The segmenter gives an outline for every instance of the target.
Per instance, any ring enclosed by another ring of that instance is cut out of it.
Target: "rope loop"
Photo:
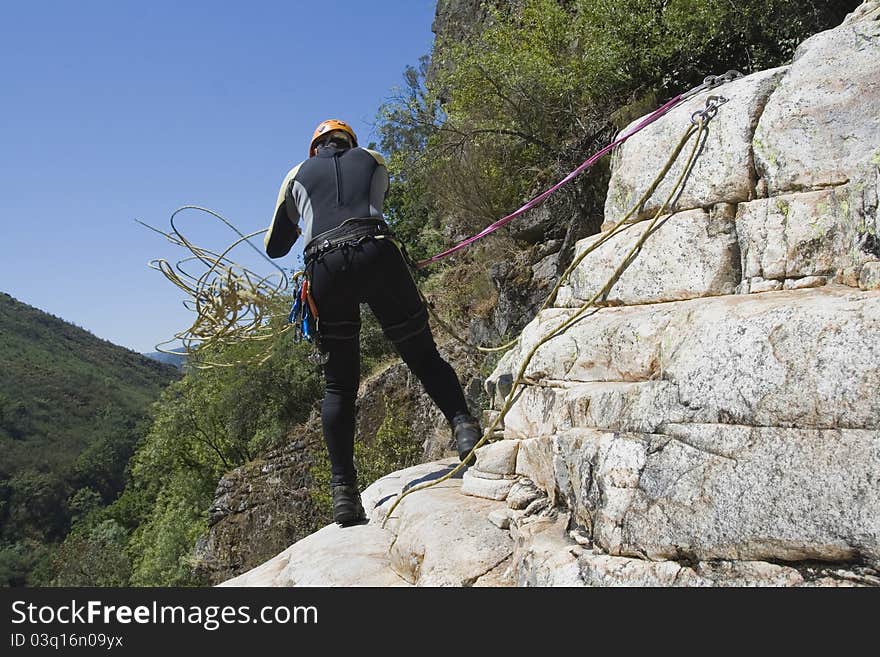
[[[147,266],[160,272],[186,295],[182,305],[197,314],[190,327],[175,334],[173,338],[160,343],[154,348],[161,353],[180,354],[171,350],[170,345],[179,343],[188,357],[189,366],[199,369],[263,363],[270,357],[275,337],[288,331],[289,324],[279,328],[277,320],[285,315],[276,312],[291,281],[286,272],[263,253],[250,239],[267,231],[261,230],[245,235],[219,213],[204,207],[188,205],[176,209],[170,217],[171,231],[165,232],[136,219],[140,224],[162,235],[173,244],[187,249],[192,254],[172,264],[161,257],[150,261]],[[185,236],[175,223],[176,216],[187,210],[202,212],[217,219],[238,235],[238,239],[219,253],[197,246]],[[213,348],[241,342],[267,342],[266,347],[251,358],[217,362],[205,357]],[[235,248],[245,243],[276,269],[276,273],[263,276],[244,267],[227,257]],[[197,262],[206,268],[200,275],[188,272],[189,264]],[[298,279],[303,273],[296,273],[292,280]]]

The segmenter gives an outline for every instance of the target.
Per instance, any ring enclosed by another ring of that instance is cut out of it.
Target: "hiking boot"
[[[468,413],[460,413],[453,418],[452,427],[458,453],[461,461],[464,461],[467,456],[482,437],[482,430],[478,420]],[[472,465],[475,461],[475,456],[468,460],[468,465]]]
[[[362,505],[360,496],[356,485],[337,485],[332,487],[334,521],[344,527],[366,520],[365,512]]]

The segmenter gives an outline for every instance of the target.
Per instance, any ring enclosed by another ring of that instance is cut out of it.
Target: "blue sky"
[[[146,263],[156,257],[176,260],[185,253],[133,221],[137,218],[165,230],[173,210],[187,204],[207,206],[229,217],[244,233],[267,227],[279,184],[289,168],[306,157],[309,138],[316,124],[324,118],[343,118],[353,125],[363,146],[377,137],[371,131],[377,108],[403,82],[402,71],[431,49],[435,0],[238,2],[41,1],[0,3],[0,291],[76,324],[107,340],[143,352],[190,324],[193,316],[181,306],[182,294]],[[183,231],[200,246],[221,249],[235,238],[200,214],[181,217]],[[292,268],[292,256],[279,262]]]

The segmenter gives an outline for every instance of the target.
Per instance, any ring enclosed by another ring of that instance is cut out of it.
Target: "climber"
[[[330,119],[318,124],[309,146],[309,158],[294,167],[284,179],[277,198],[274,215],[264,242],[267,254],[274,259],[287,254],[299,235],[303,234],[305,267],[310,291],[317,310],[321,349],[327,358],[324,365],[325,391],[321,412],[323,433],[331,461],[334,520],[344,527],[365,520],[354,461],[355,403],[360,375],[359,331],[361,302],[367,302],[389,340],[444,415],[451,429],[460,459],[464,460],[482,436],[480,424],[468,409],[463,390],[452,367],[439,355],[428,322],[428,312],[417,290],[405,260],[381,214],[390,182],[382,155],[374,151],[358,147],[355,133],[346,122]]]

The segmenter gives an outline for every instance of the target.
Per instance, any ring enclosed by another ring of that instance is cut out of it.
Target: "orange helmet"
[[[309,157],[316,155],[316,149],[315,142],[323,135],[334,130],[340,130],[351,136],[353,146],[357,146],[357,138],[352,128],[346,123],[340,120],[334,119],[329,119],[320,123],[315,130],[309,148]]]

